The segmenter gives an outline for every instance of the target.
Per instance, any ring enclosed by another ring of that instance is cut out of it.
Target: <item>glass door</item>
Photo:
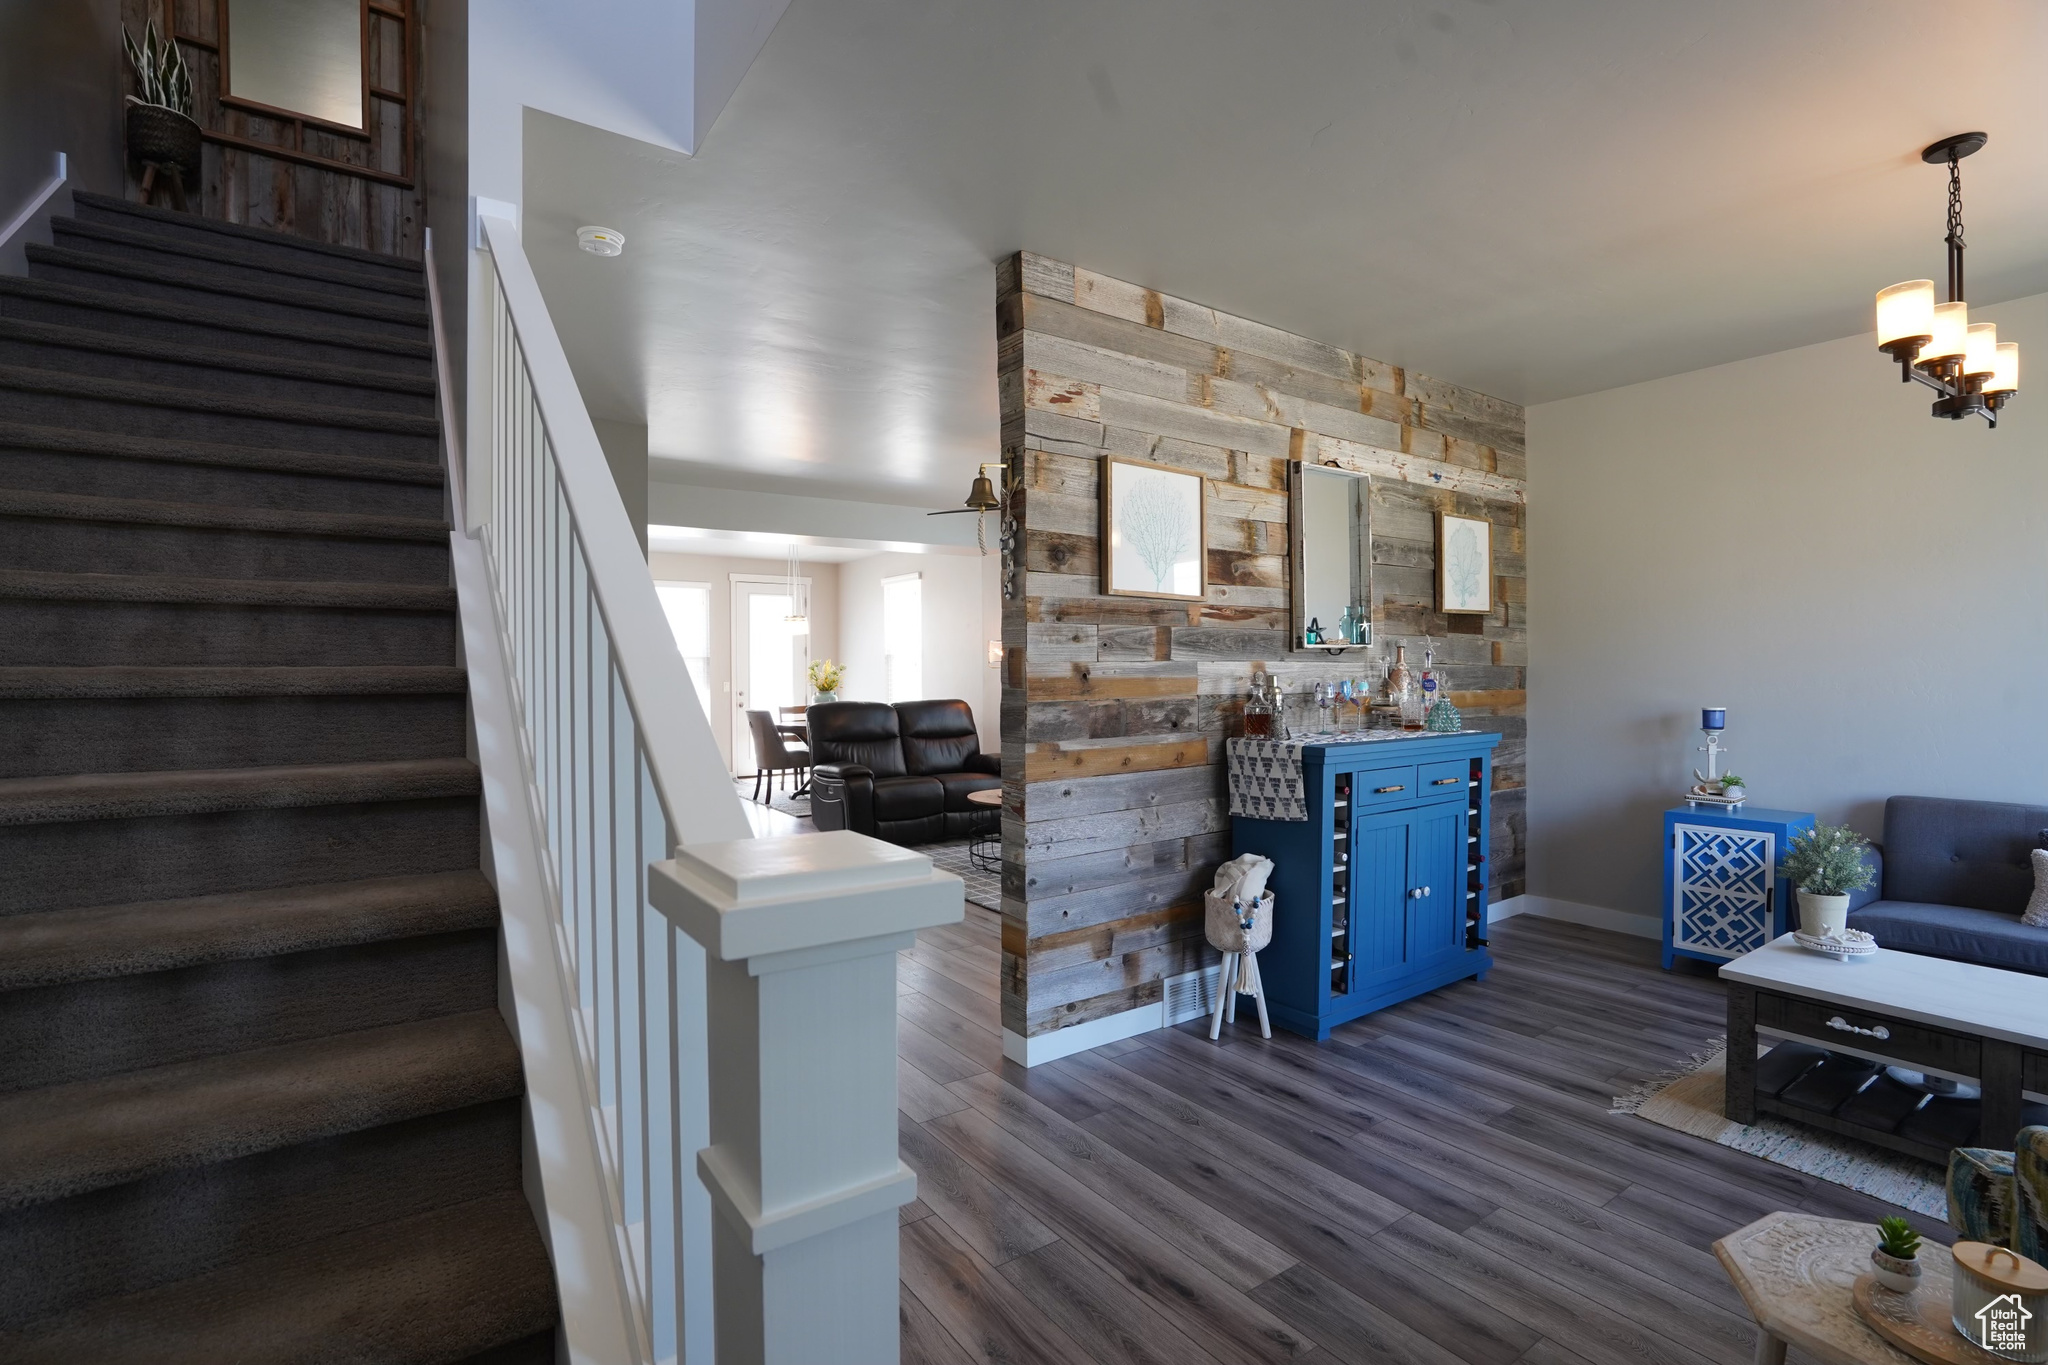
[[[787,620],[792,614],[809,618],[809,579],[798,579],[793,597],[788,578],[747,578],[733,576],[732,631],[733,771],[748,776],[757,770],[747,710],[767,710],[776,723],[783,723],[782,708],[803,704],[808,698],[807,669],[811,658],[807,623],[799,633]]]

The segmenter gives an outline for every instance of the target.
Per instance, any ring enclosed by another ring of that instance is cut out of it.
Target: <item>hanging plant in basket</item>
[[[175,40],[160,41],[152,20],[146,23],[144,39],[139,46],[124,25],[123,49],[138,78],[140,95],[127,97],[126,132],[128,151],[137,164],[176,172],[196,181],[201,165],[201,129],[193,118],[193,90],[190,72]]]

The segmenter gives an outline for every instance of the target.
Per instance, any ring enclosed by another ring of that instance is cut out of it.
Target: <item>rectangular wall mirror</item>
[[[1297,461],[1290,464],[1290,584],[1292,625],[1290,647],[1296,651],[1362,647],[1372,641],[1371,605],[1370,478],[1336,467]]]
[[[227,93],[233,97],[347,128],[364,127],[364,21],[361,0],[228,0],[223,8]]]

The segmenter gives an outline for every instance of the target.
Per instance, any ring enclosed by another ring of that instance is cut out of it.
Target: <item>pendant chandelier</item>
[[[788,546],[787,577],[787,591],[790,610],[783,619],[785,626],[791,636],[809,635],[809,624],[800,577],[800,563],[796,543],[792,540]]]
[[[1956,420],[1975,412],[1995,428],[2000,410],[2018,389],[2018,345],[1998,342],[1995,324],[1968,322],[1964,280],[1964,246],[1959,161],[1984,147],[1988,139],[1984,132],[1968,132],[1943,139],[1923,149],[1923,162],[1948,166],[1947,302],[1936,302],[1934,280],[1909,280],[1876,293],[1878,347],[1898,361],[1902,382],[1919,382],[1936,390],[1941,396],[1932,404],[1931,415]]]

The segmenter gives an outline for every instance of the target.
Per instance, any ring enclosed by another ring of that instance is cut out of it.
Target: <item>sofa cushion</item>
[[[1923,954],[2038,975],[2048,975],[2048,930],[2026,926],[2013,914],[1956,905],[1879,900],[1851,913],[1848,926],[1869,932],[1883,948]]]
[[[911,774],[933,774],[963,771],[970,757],[980,752],[980,741],[970,707],[962,700],[923,700],[896,704],[906,769]]]
[[[953,772],[935,775],[945,790],[945,810],[949,812],[975,811],[986,810],[992,815],[1000,808],[979,806],[966,800],[969,792],[1001,788],[1001,778],[979,773]]]
[[[806,711],[806,727],[814,764],[860,764],[870,769],[876,778],[896,777],[906,774],[896,709],[883,702],[835,702],[812,705]]]
[[[2043,828],[2048,826],[2048,806],[1899,796],[1886,801],[1883,894],[1886,900],[1958,906],[2019,916],[2033,888],[2030,851],[2041,844]]]
[[[877,821],[899,821],[941,815],[945,807],[945,790],[937,778],[918,776],[900,776],[876,779],[873,785],[873,813]]]

